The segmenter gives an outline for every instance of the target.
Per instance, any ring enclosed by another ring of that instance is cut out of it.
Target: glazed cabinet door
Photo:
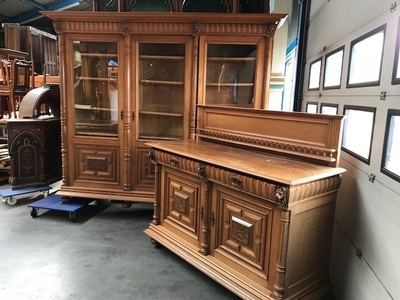
[[[190,115],[193,115],[194,104],[191,97],[192,75],[192,60],[193,46],[192,37],[156,36],[158,37],[136,37],[133,42],[137,58],[135,66],[136,83],[134,93],[136,102],[133,106],[135,110],[136,141],[135,146],[136,150],[137,164],[131,168],[136,171],[134,175],[136,188],[152,189],[154,185],[154,170],[148,161],[147,154],[149,149],[144,143],[154,140],[178,140],[190,138],[190,127],[195,125],[190,123]]]
[[[264,90],[266,77],[264,73],[269,69],[265,66],[269,51],[266,56],[265,41],[265,37],[253,37],[245,36],[239,37],[201,36],[199,46],[199,62],[198,89],[199,96],[198,100],[199,104],[232,106],[254,108],[261,108],[261,100]]]
[[[209,246],[208,236],[203,233],[208,231],[207,213],[209,200],[209,183],[200,180],[195,176],[181,172],[167,166],[163,166],[161,176],[161,210],[160,225],[177,235],[188,243],[193,247],[200,250],[203,254],[208,254]]]
[[[239,274],[248,280],[250,279],[266,287],[269,281],[273,279],[275,265],[270,265],[270,259],[273,251],[271,250],[274,213],[274,206],[265,203],[265,200],[249,195],[243,193],[239,191],[215,184],[212,193],[211,228],[211,255]]]
[[[63,163],[65,172],[69,167],[69,176],[68,181],[74,185],[86,187],[116,188],[121,187],[121,163],[123,162],[121,150],[122,125],[119,116],[124,107],[118,102],[121,97],[121,81],[124,77],[119,75],[124,73],[124,66],[119,52],[123,49],[123,40],[117,36],[113,37],[78,35],[69,35],[66,39],[65,64],[65,79],[67,92],[65,93],[66,103],[67,134],[63,135],[68,138],[68,164]]]

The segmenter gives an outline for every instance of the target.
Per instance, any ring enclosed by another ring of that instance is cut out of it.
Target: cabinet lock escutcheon
[[[124,113],[121,109],[120,115],[120,119],[123,120],[124,118]]]
[[[135,119],[135,112],[132,112],[131,117],[132,121],[136,120]]]

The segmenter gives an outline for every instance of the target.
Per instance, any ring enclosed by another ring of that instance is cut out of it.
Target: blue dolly
[[[76,219],[76,211],[92,202],[94,200],[80,199],[76,199],[74,198],[66,200],[67,199],[63,199],[63,196],[53,194],[45,198],[39,200],[28,205],[28,207],[32,208],[30,215],[33,218],[37,217],[39,209],[43,209],[60,211],[64,211],[69,213],[69,217],[73,223]]]
[[[49,190],[53,188],[50,186],[41,186],[39,187],[20,188],[16,189],[11,188],[0,190],[0,197],[3,203],[4,202],[8,202],[6,203],[10,205],[14,205],[17,203],[17,199],[14,197],[21,195],[34,193],[39,192],[46,198],[49,194]]]

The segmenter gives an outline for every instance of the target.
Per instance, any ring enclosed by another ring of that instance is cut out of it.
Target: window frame
[[[342,150],[350,155],[367,164],[370,165],[371,153],[372,152],[373,134],[375,126],[376,116],[376,107],[359,106],[351,105],[344,105],[343,110],[344,121],[343,122],[343,130],[342,135],[341,150]],[[372,112],[373,114],[372,124],[370,136],[370,142],[369,146],[368,157],[366,158],[363,156],[347,148],[343,145],[345,135],[346,123],[348,117],[346,115],[346,110],[355,110],[368,112]]]
[[[386,24],[384,24],[380,26],[357,38],[352,41],[350,45],[350,51],[348,63],[347,73],[346,88],[371,87],[369,86],[379,86],[381,78],[383,62],[385,42],[386,38]],[[350,83],[350,76],[351,70],[352,58],[354,47],[356,44],[380,32],[383,31],[384,36],[383,39],[382,48],[382,52],[380,62],[379,75],[377,80],[373,81],[353,83]]]
[[[392,85],[395,85],[400,84],[400,77],[396,77],[396,75],[400,70],[397,69],[400,68],[399,64],[400,48],[400,16],[398,19],[397,34],[397,36],[395,50],[395,54],[393,66],[392,77],[392,82],[391,80]]]
[[[336,114],[334,115],[337,115],[339,111],[339,107],[338,104],[330,103],[321,103],[320,106],[320,112],[322,115],[322,109],[324,106],[329,107],[336,108]]]
[[[340,89],[341,87],[341,83],[343,75],[344,57],[345,52],[345,47],[344,45],[326,54],[324,62],[324,66],[323,79],[322,86],[323,90]],[[328,58],[337,53],[341,51],[343,51],[342,60],[341,62],[340,73],[339,85],[329,86],[325,86],[325,82],[327,69],[327,64]]]
[[[317,59],[316,59],[310,63],[309,68],[308,85],[308,91],[318,91],[320,89],[321,83],[321,79],[322,61],[322,56]],[[320,63],[320,65],[318,77],[318,87],[312,88],[310,88],[310,83],[312,66],[319,61]]]
[[[306,108],[305,112],[308,113],[318,113],[318,102],[314,101],[307,101],[306,104]],[[309,112],[308,109],[309,105],[316,105],[316,109],[315,112]]]
[[[389,136],[391,121],[392,116],[400,116],[400,109],[388,109],[386,122],[385,133],[384,138],[382,155],[381,166],[381,172],[386,175],[398,182],[400,182],[400,174],[395,173],[386,168],[385,167],[385,166],[387,155],[388,140]]]

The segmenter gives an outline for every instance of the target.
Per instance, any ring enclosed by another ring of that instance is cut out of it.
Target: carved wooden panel
[[[253,110],[236,108],[229,110],[219,107],[203,106],[199,106],[199,122],[197,134],[202,139],[222,141],[233,144],[245,145],[269,151],[315,161],[319,164],[325,164],[333,167],[337,167],[339,163],[340,146],[341,138],[341,129],[342,116],[334,115],[328,117],[325,115],[317,114],[285,112],[278,112],[254,109]]]
[[[258,277],[263,280],[268,279],[269,260],[273,209],[257,203],[257,199],[247,195],[235,192],[217,185],[213,193],[213,205],[211,221],[212,234],[215,238],[215,244],[210,248],[215,248],[215,256],[228,264],[230,264],[236,268],[238,263],[243,270],[251,271],[249,276]],[[215,214],[215,224],[213,227],[213,214]]]
[[[119,183],[119,157],[118,148],[108,147],[102,147],[98,146],[94,148],[89,148],[88,146],[76,145],[75,151],[77,160],[75,169],[77,181],[82,180],[89,180],[93,182],[105,182],[110,183],[112,182]]]
[[[134,161],[138,162],[137,166],[134,166],[133,170],[137,172],[137,185],[152,187],[154,186],[155,174],[155,168],[148,158],[148,154],[149,150],[148,148],[142,148],[138,147],[137,150],[137,159]]]
[[[294,237],[289,245],[288,252],[287,267],[292,272],[287,272],[286,279],[287,284],[294,288],[302,288],[305,284],[314,282],[318,280],[323,281],[328,281],[329,262],[332,236],[332,230],[334,219],[335,203],[336,193],[331,193],[310,202],[308,206],[298,207],[292,210],[292,220],[290,228],[290,235]],[[313,276],[308,276],[307,281],[303,279],[310,274]]]
[[[189,176],[177,176],[172,170],[165,173],[165,185],[166,189],[164,194],[165,200],[165,207],[163,207],[164,221],[168,223],[180,231],[192,238],[193,243],[198,244],[199,238],[199,222],[200,224],[199,214],[201,183],[197,181],[195,177]]]

